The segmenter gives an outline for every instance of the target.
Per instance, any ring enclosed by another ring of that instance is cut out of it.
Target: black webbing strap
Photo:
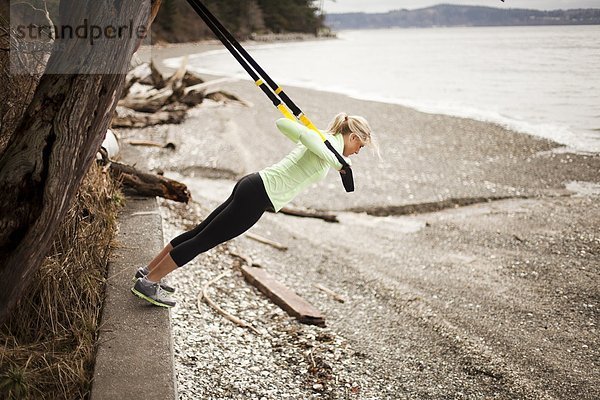
[[[207,25],[216,36],[272,102],[275,106],[281,109],[282,105],[282,101],[292,112],[295,117],[301,119],[306,118],[300,109],[270,77],[232,35],[204,5],[200,0],[186,0]],[[345,190],[348,192],[354,191],[354,182],[351,168],[346,161],[332,145],[329,141],[325,139],[324,144],[335,156],[342,165],[342,169],[340,173]],[[263,84],[262,78],[268,85]]]

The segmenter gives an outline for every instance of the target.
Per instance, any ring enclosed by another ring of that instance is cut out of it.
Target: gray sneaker
[[[143,266],[143,267],[138,268],[133,278],[132,277],[132,281],[136,281],[139,278],[145,277],[149,272],[147,266]],[[174,293],[176,289],[163,282],[161,279],[160,284],[161,288],[165,291],[169,293]]]
[[[144,278],[138,278],[135,284],[131,289],[132,293],[141,298],[149,302],[154,305],[164,307],[170,308],[175,306],[176,302],[165,296],[164,291],[158,283],[151,284],[146,282]]]

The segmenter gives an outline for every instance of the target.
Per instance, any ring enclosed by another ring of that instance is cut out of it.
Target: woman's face
[[[355,154],[359,154],[360,150],[364,145],[361,139],[355,134],[352,133],[344,136],[344,148],[343,155],[347,157]]]

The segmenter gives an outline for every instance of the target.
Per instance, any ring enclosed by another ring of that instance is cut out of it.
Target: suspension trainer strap
[[[216,27],[231,44],[258,73],[275,93],[279,96],[298,119],[302,113],[300,109],[286,94],[281,87],[274,82],[270,77],[254,59],[243,47],[231,33],[225,28],[211,11],[199,0],[195,0],[198,6]]]
[[[315,131],[321,138],[326,146],[335,156],[342,165],[342,169],[340,173],[345,190],[348,192],[354,191],[354,182],[351,168],[346,161],[312,122],[275,82],[270,77],[232,35],[204,5],[200,0],[187,0],[197,14],[203,19],[206,24],[227,49],[252,78],[257,86],[264,92],[274,105],[285,117],[293,120],[297,119],[310,129]]]

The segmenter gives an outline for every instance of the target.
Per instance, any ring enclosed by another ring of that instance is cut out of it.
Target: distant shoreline
[[[258,34],[254,33],[250,35],[249,39],[242,41],[244,43],[274,43],[297,42],[310,41],[329,40],[337,38],[335,32],[325,33],[321,35],[317,35],[298,32],[292,32],[288,33],[278,33]],[[189,45],[196,45],[200,46],[207,45],[221,45],[220,41],[216,39],[200,39],[200,40],[184,42],[165,42],[161,41],[150,46],[158,48],[173,47]]]
[[[195,55],[214,50],[224,49],[223,43],[216,39],[205,39],[196,41],[172,43],[166,42],[162,42],[149,45],[143,45],[138,52],[140,58],[146,61],[151,59],[166,72],[174,70],[166,66],[162,63],[167,59],[172,58],[182,57],[186,55]],[[333,40],[338,39],[335,33],[328,35],[318,36],[300,33],[292,33],[290,34],[278,34],[252,35],[250,40],[240,42],[245,46],[264,45],[280,43],[295,43],[312,41]]]
[[[400,28],[441,26],[445,27],[458,26],[480,27],[491,26],[525,26],[600,25],[600,9],[574,9],[545,11],[519,8],[506,8],[475,6],[465,6],[442,4],[435,6],[412,10],[403,9],[389,11],[385,13],[367,13],[361,12],[326,14],[325,24],[333,30],[402,27]]]
[[[409,27],[395,26],[376,27],[350,28],[338,29],[334,32],[337,34],[347,31],[390,30],[414,30],[437,29],[462,28],[546,28],[575,27],[598,26],[599,24],[557,24],[555,25],[483,25],[479,26],[471,25],[450,25],[428,26],[413,26]]]

